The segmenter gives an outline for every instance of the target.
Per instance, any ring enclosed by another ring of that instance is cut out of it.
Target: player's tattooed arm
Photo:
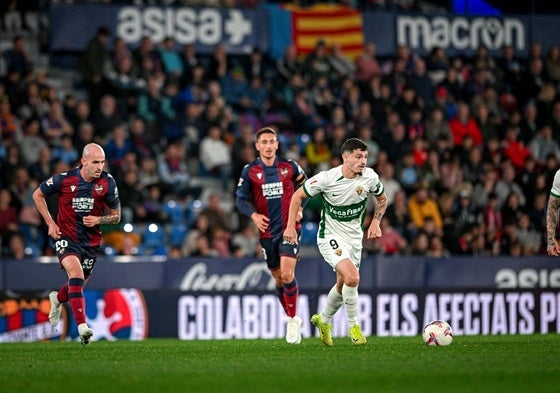
[[[121,215],[120,207],[116,209],[111,209],[108,214],[103,216],[99,217],[99,225],[107,225],[120,223]]]
[[[373,215],[373,219],[376,219],[380,221],[385,213],[387,208],[387,196],[384,194],[380,195],[382,196],[376,197],[377,201]]]
[[[548,246],[554,245],[556,241],[555,237],[558,220],[558,210],[560,206],[560,198],[552,195],[550,195],[547,209],[546,218],[547,238],[547,242]]]

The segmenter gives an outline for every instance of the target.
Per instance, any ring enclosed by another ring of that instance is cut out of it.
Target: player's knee
[[[293,281],[294,279],[294,272],[292,271],[283,271],[281,274],[281,279],[283,283],[289,283]]]
[[[359,274],[351,274],[346,277],[345,278],[344,283],[346,286],[353,287],[357,287],[359,284],[360,279]]]

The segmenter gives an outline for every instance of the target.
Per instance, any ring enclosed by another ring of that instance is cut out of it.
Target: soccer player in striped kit
[[[295,226],[303,202],[306,198],[321,194],[323,203],[322,216],[317,237],[318,249],[325,260],[336,272],[336,282],[329,292],[325,307],[321,313],[312,316],[311,321],[319,330],[322,342],[328,346],[333,346],[331,319],[344,303],[349,326],[349,336],[353,345],[363,345],[367,341],[358,323],[358,287],[360,278],[359,271],[361,260],[364,230],[363,226],[369,195],[376,197],[376,204],[372,219],[366,233],[367,239],[378,238],[382,235],[380,223],[387,207],[387,198],[378,175],[373,169],[366,166],[368,155],[368,145],[359,139],[351,138],[344,142],[341,148],[343,164],[326,171],[322,171],[310,178],[294,193],[289,210],[289,219],[283,238],[289,242],[297,242],[298,238]]]
[[[32,196],[38,210],[48,226],[48,235],[55,239],[54,248],[62,267],[68,275],[68,281],[57,291],[52,291],[49,295],[51,306],[49,317],[50,322],[54,327],[59,323],[62,303],[68,301],[78,327],[78,332],[83,345],[89,344],[94,331],[86,324],[85,303],[82,290],[89,278],[96,261],[96,257],[100,253],[101,233],[100,225],[120,223],[121,211],[117,185],[113,177],[104,171],[105,155],[103,147],[91,142],[84,147],[80,166],[69,171],[57,174],[42,182]],[[45,198],[54,194],[58,194],[58,214],[56,220],[50,215]]]
[[[236,195],[236,206],[242,213],[250,218],[259,230],[261,244],[267,265],[276,283],[277,294],[288,318],[286,330],[286,341],[291,344],[299,344],[301,340],[301,331],[302,319],[296,315],[299,289],[295,274],[295,269],[299,254],[299,248],[297,242],[289,243],[283,240],[283,233],[288,220],[288,209],[291,198],[296,189],[300,187],[307,178],[302,168],[295,162],[277,156],[278,142],[276,131],[268,126],[257,131],[255,146],[259,154],[258,158],[244,167],[237,186]],[[295,227],[299,238],[301,232],[301,210]]]

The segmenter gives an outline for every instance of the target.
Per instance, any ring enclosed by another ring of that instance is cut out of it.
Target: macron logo
[[[71,185],[71,187],[70,187],[72,192],[74,192],[76,188],[76,186],[75,185]]]

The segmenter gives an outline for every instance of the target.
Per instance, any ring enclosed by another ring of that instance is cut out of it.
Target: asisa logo
[[[48,315],[50,307],[50,303],[48,299],[48,292],[44,293],[32,292],[17,292],[11,291],[9,292],[0,293],[0,342],[28,342],[58,339],[64,339],[66,335],[66,326],[62,321],[66,320],[66,312],[63,310],[60,326],[52,327],[48,320]]]
[[[84,294],[86,305],[87,324],[93,329],[94,333],[92,341],[104,340],[113,341],[120,339],[141,340],[147,338],[148,330],[148,315],[145,300],[140,290],[133,289],[112,289],[114,290],[98,291],[86,290]],[[77,327],[73,318],[69,318],[72,322],[70,333],[72,339],[78,339]]]

